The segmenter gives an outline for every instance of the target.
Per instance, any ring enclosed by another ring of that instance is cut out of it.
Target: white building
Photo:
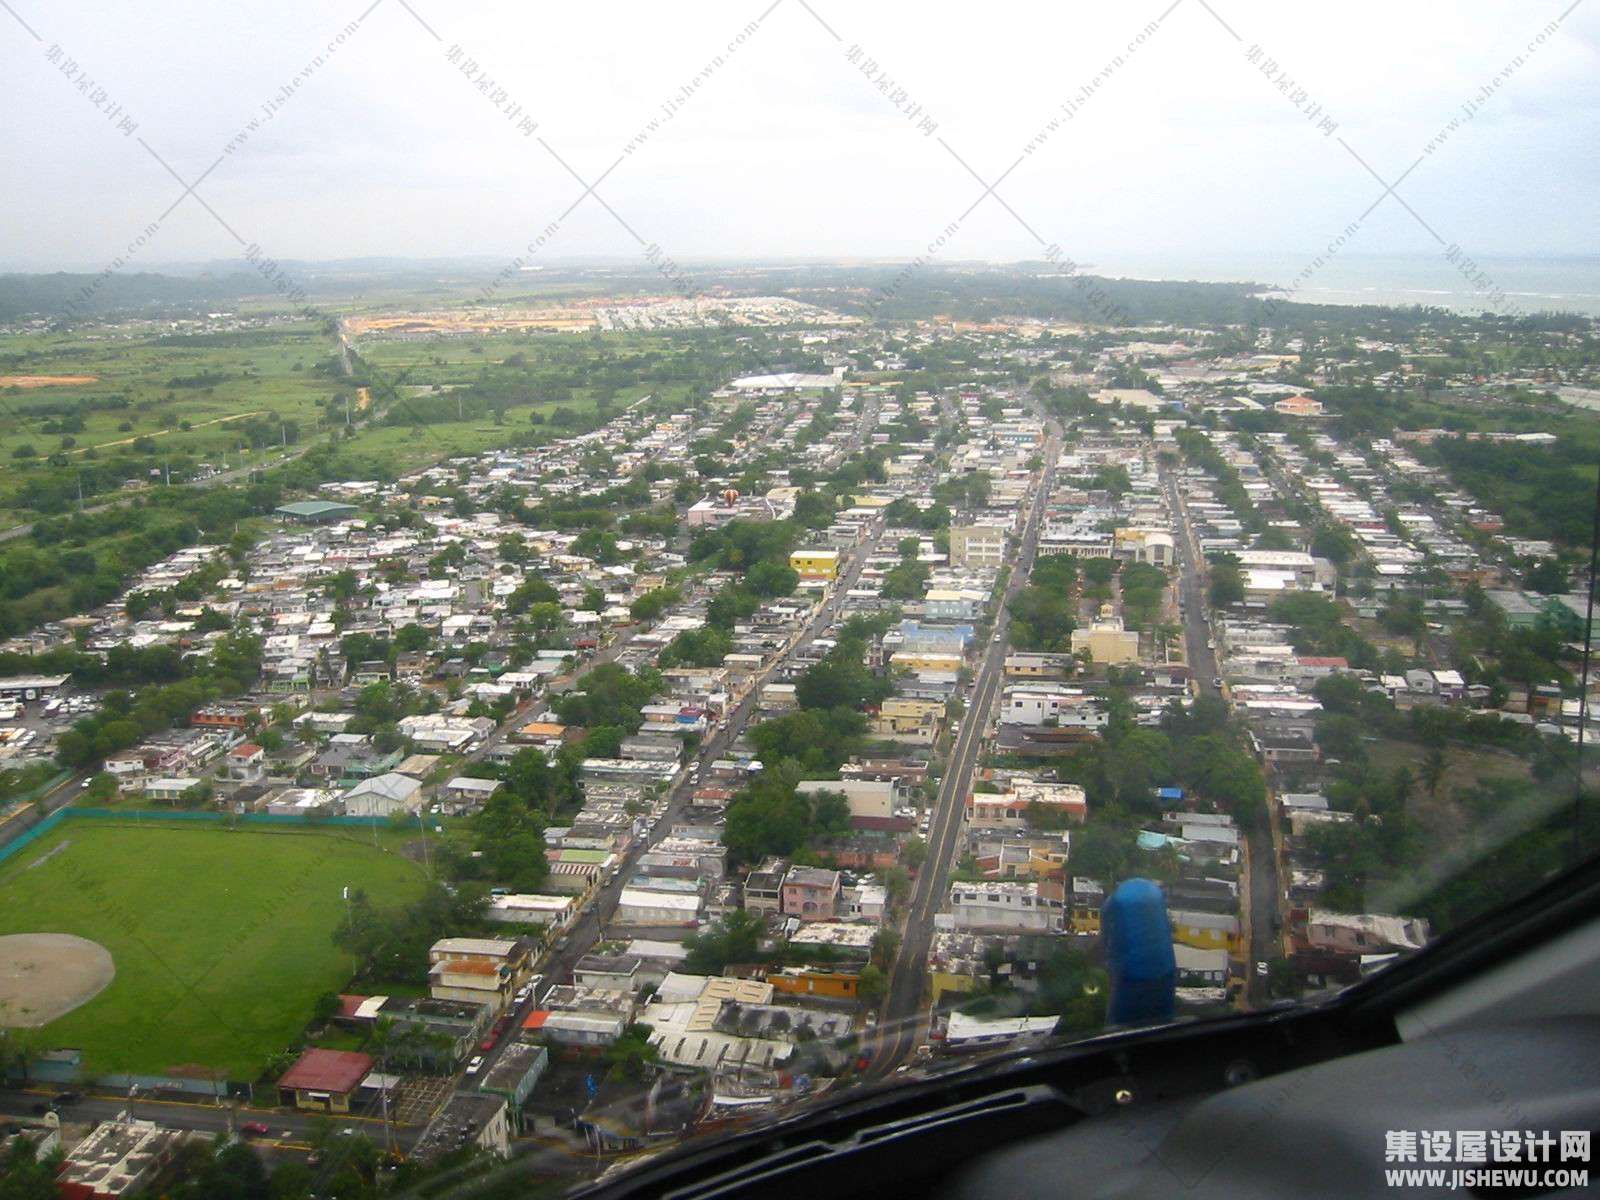
[[[344,801],[346,815],[388,818],[400,811],[419,812],[422,801],[422,784],[412,777],[395,772],[388,772],[362,781],[345,793]]]
[[[622,891],[612,920],[614,924],[638,926],[685,926],[695,924],[700,917],[701,901],[699,895],[691,893],[661,892],[625,887]]]
[[[1005,724],[1100,730],[1109,723],[1109,713],[1094,696],[1045,685],[1017,685],[1006,689],[1001,708],[1000,721]]]
[[[821,792],[841,792],[849,803],[851,817],[892,819],[898,792],[897,781],[843,780],[806,780],[797,784],[796,793],[809,796]]]
[[[978,883],[959,883],[951,886],[951,909],[954,927],[959,930],[977,930],[1053,932],[1063,929],[1065,905],[1061,899],[1041,894],[1039,884],[989,881]]]

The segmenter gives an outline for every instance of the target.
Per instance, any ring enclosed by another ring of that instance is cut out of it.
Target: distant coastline
[[[1097,273],[1111,277],[1160,281],[1193,280],[1197,282],[1270,281],[1260,295],[1311,304],[1405,306],[1434,306],[1473,316],[1496,308],[1440,255],[1352,255],[1327,261],[1291,292],[1288,286],[1307,269],[1307,262],[1286,254],[1205,258],[1105,255]],[[1600,317],[1600,257],[1485,257],[1477,259],[1507,298],[1502,310],[1513,304],[1525,312],[1558,311]]]

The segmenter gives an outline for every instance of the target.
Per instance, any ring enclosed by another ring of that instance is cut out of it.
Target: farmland
[[[86,497],[115,490],[131,480],[151,482],[151,468],[183,477],[199,463],[236,466],[265,462],[271,452],[344,418],[325,409],[341,389],[329,363],[333,339],[311,322],[287,322],[251,330],[182,336],[145,323],[80,334],[29,334],[0,339],[0,376],[61,376],[66,382],[42,386],[14,382],[0,387],[0,460],[7,464],[6,480],[0,487],[0,508],[16,513],[61,511],[75,496],[81,479]]]
[[[0,934],[61,931],[104,944],[115,960],[116,977],[109,987],[84,1006],[43,1027],[36,1036],[40,1047],[80,1047],[89,1071],[158,1073],[196,1065],[236,1079],[254,1079],[270,1055],[291,1044],[310,1016],[315,997],[344,983],[351,965],[329,938],[344,912],[343,886],[360,887],[380,903],[407,902],[422,890],[421,869],[397,852],[395,836],[381,833],[379,849],[365,829],[233,831],[168,823],[140,825],[79,820],[66,823],[0,867]]]

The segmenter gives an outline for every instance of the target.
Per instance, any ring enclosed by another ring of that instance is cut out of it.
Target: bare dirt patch
[[[98,382],[99,377],[91,375],[0,375],[0,387],[16,387],[25,389],[55,386],[76,386]]]
[[[70,1012],[99,994],[115,978],[115,965],[109,952],[98,943],[72,935],[55,933],[36,933],[0,936],[0,1026],[38,1028]]]

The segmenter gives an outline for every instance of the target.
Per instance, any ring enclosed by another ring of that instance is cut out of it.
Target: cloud
[[[969,215],[949,253],[969,259],[1038,256],[1033,230],[1082,260],[1185,247],[1237,254],[1312,250],[1385,191],[1355,156],[1389,182],[1418,162],[1400,192],[1438,231],[1483,253],[1588,252],[1597,211],[1593,146],[1600,95],[1595,17],[1584,6],[1465,3],[1447,10],[1363,2],[1332,11],[1257,2],[1087,6],[849,5],[791,0],[670,6],[452,6],[425,0],[334,7],[297,0],[245,11],[188,0],[118,9],[23,0],[0,38],[9,109],[0,137],[10,216],[0,236],[0,264],[95,269],[185,191],[138,141],[142,139],[187,182],[217,164],[199,190],[228,226],[282,258],[512,253],[584,191],[555,155],[590,182],[626,222],[682,260],[698,256],[913,255],[1009,169],[998,191]],[[164,221],[151,262],[228,257],[239,249],[224,225],[189,197]],[[591,197],[566,222],[552,256],[636,254],[633,237]],[[1390,198],[1362,231],[1361,252],[1434,251],[1429,234]],[[139,121],[135,136],[123,136],[46,54],[55,45]],[[1454,116],[1461,126],[1430,156],[1422,149]],[[1500,73],[1506,76],[1469,120],[1461,112]],[[538,127],[530,133],[504,114],[512,104]],[[1314,103],[1333,131],[1304,116]]]

